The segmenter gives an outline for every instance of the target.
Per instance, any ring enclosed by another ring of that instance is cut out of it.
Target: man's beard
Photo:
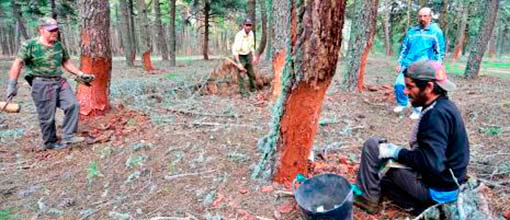
[[[414,107],[421,107],[425,105],[427,100],[426,101],[425,92],[426,91],[422,90],[415,96],[417,97],[410,97],[411,99],[411,105]]]

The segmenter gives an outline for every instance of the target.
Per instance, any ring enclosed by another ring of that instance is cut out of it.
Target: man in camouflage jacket
[[[39,31],[40,36],[30,39],[23,43],[10,70],[7,88],[7,97],[14,97],[17,93],[16,84],[23,66],[27,66],[25,76],[32,88],[31,94],[36,107],[44,144],[42,150],[53,149],[61,149],[71,144],[85,141],[83,137],[76,136],[79,116],[79,104],[74,93],[70,87],[66,79],[62,76],[63,72],[61,68],[62,67],[83,81],[90,81],[94,79],[94,75],[86,74],[81,71],[72,64],[68,52],[58,40],[58,28],[57,21],[51,18],[40,18]],[[63,140],[59,143],[56,135],[55,116],[57,107],[63,110],[65,115],[63,125]]]

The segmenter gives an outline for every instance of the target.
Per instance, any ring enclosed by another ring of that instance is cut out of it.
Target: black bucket
[[[334,174],[327,173],[318,175],[303,181],[294,193],[297,203],[301,210],[303,218],[307,220],[352,220],[352,213],[353,195],[351,185],[344,177]]]

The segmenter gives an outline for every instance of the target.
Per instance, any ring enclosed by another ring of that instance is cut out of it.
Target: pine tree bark
[[[288,0],[273,0],[272,11],[273,27],[272,29],[273,33],[270,44],[272,55],[271,54],[272,59],[273,79],[272,86],[273,84],[272,93],[272,100],[275,101],[281,93],[281,85],[280,80],[283,69],[284,68],[287,42],[287,38],[290,34],[290,29],[285,28],[281,28],[289,26],[290,18],[287,12],[281,9],[287,9]],[[273,28],[277,26],[280,28]]]
[[[248,0],[247,3],[247,12],[248,18],[250,18],[252,20],[253,24],[252,33],[253,31],[255,41],[255,43],[257,38],[256,31],[257,24],[256,19],[256,0]],[[256,49],[256,44],[255,47]]]
[[[151,44],[150,35],[149,22],[147,16],[147,8],[145,2],[145,0],[138,0],[138,15],[139,19],[140,33],[142,44],[141,43],[142,51],[142,58],[144,69],[149,72],[155,70],[155,69],[151,60],[151,49],[152,45]]]
[[[267,5],[266,9],[269,9],[266,14],[268,16],[267,23],[267,32],[266,36],[267,42],[266,60],[272,60],[272,52],[273,54],[272,47],[272,43],[274,26],[273,11],[273,0],[267,0]]]
[[[491,58],[495,58],[496,56],[496,51],[497,33],[497,26],[495,23],[494,31],[493,29],[491,37],[489,41],[488,50],[487,52],[489,57]]]
[[[384,35],[384,43],[385,51],[387,56],[392,56],[393,52],[392,47],[393,47],[391,38],[390,29],[391,29],[390,16],[392,0],[383,0],[383,8],[382,23]]]
[[[81,84],[77,85],[77,98],[80,104],[80,114],[90,116],[103,115],[109,108],[109,87],[111,78],[112,60],[109,26],[110,26],[110,18],[109,1],[105,0],[80,0],[80,5],[81,35],[80,46],[81,50],[80,69],[85,72],[90,73],[95,75],[96,79],[92,82],[92,86],[88,87]]]
[[[372,46],[375,33],[375,26],[377,18],[378,0],[356,0],[354,3],[354,10],[356,14],[353,19],[349,43],[348,52],[346,58],[346,69],[344,73],[344,83],[349,91],[363,91],[364,85],[364,78],[366,62],[368,57],[369,51]]]
[[[467,78],[473,79],[479,77],[480,65],[492,34],[494,28],[498,10],[499,6],[499,0],[487,0],[487,5],[485,7],[477,37],[474,45],[470,52],[464,75]]]
[[[274,107],[271,132],[259,142],[264,152],[260,162],[253,172],[252,177],[256,177],[262,172],[272,174],[272,179],[277,182],[289,184],[298,173],[309,174],[308,157],[317,131],[321,106],[327,89],[335,73],[341,42],[341,32],[343,24],[345,7],[345,0],[300,1],[290,0],[290,7],[280,8],[279,10],[285,12],[291,20],[289,24],[290,28],[289,33],[286,37],[289,43],[286,52],[285,68],[282,78],[282,93]]]
[[[166,42],[166,38],[165,31],[164,31],[161,19],[162,15],[161,16],[160,1],[158,0],[153,0],[153,8],[156,16],[155,19],[156,26],[155,27],[157,30],[157,36],[156,36],[158,44],[158,48],[160,49],[162,60],[168,61],[168,48]]]
[[[169,36],[169,58],[170,66],[176,66],[176,0],[169,0],[168,3],[169,3],[170,13]]]
[[[19,31],[18,34],[22,34],[21,35],[25,40],[29,39],[29,36],[27,32],[22,18],[22,14],[16,0],[12,0],[11,2],[13,14],[16,21],[17,27]]]
[[[466,29],[469,12],[469,8],[467,3],[460,3],[462,4],[461,8],[462,7],[461,11],[462,15],[459,27],[458,26],[456,41],[454,49],[452,56],[452,61],[455,63],[462,53],[464,46],[465,39],[466,33]]]
[[[445,44],[445,55],[443,56],[447,57],[448,53],[449,44],[448,31],[449,31],[448,27],[448,0],[443,0],[442,3],[440,22],[440,26],[443,31],[444,38]]]
[[[203,45],[202,52],[204,61],[205,60],[209,60],[208,52],[209,44],[209,31],[210,23],[209,25],[210,13],[211,9],[210,8],[210,4],[209,0],[204,0],[204,6],[203,10],[204,18],[204,28],[203,41]]]
[[[263,53],[265,49],[267,42],[267,15],[266,4],[265,0],[260,0],[259,5],[260,5],[261,23],[262,31],[261,36],[261,40],[259,46],[257,50],[257,54],[261,56],[262,56]]]
[[[120,6],[120,10],[121,12],[119,16],[120,18],[120,27],[123,33],[122,36],[123,45],[124,51],[123,51],[126,61],[127,66],[130,67],[134,67],[134,58],[136,55],[136,45],[133,38],[130,22],[130,11],[129,2],[126,0],[119,0]]]

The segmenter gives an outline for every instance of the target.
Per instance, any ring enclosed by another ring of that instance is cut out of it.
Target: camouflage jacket
[[[48,47],[40,43],[37,38],[33,38],[28,40],[23,43],[17,55],[17,58],[22,59],[24,63],[27,68],[27,75],[40,76],[59,76],[63,74],[61,66],[64,61],[70,58],[67,50],[63,47],[62,43],[58,41],[53,44],[53,46]]]

